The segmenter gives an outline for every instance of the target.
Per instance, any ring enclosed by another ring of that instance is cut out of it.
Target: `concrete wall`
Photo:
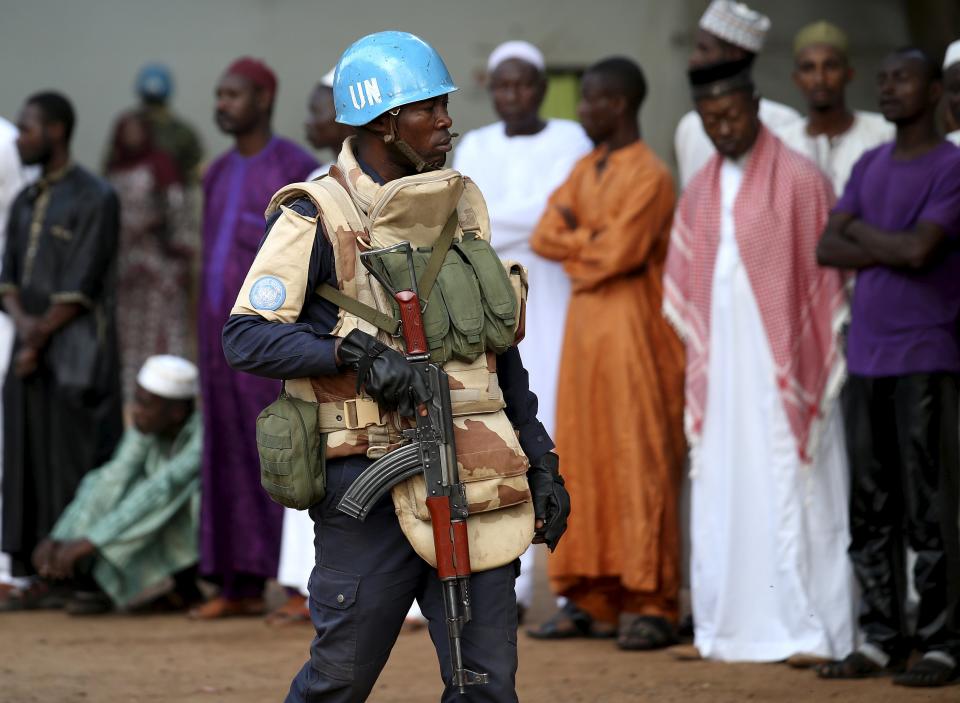
[[[462,89],[450,106],[460,132],[494,119],[485,92],[477,80],[489,51],[502,40],[522,37],[539,45],[552,65],[585,65],[607,55],[620,54],[638,59],[647,74],[651,92],[642,114],[645,136],[663,157],[670,159],[672,130],[679,116],[689,108],[684,72],[693,28],[707,0],[451,0],[336,0],[35,0],[0,0],[0,67],[0,115],[14,118],[25,96],[39,89],[61,89],[74,100],[79,118],[74,150],[78,161],[97,167],[113,119],[120,110],[133,104],[132,81],[139,66],[148,59],[166,62],[174,69],[177,85],[174,106],[201,131],[209,155],[229,146],[212,123],[212,93],[219,74],[232,59],[245,53],[264,58],[281,76],[274,128],[281,134],[301,139],[306,97],[313,83],[334,64],[341,51],[361,34],[394,27],[419,33],[438,48]],[[856,107],[873,107],[872,77],[878,59],[887,49],[908,42],[901,3],[894,0],[847,0],[842,3],[818,1],[754,0],[753,5],[773,17],[769,47],[758,64],[757,82],[768,96],[799,106],[790,78],[792,34],[805,22],[827,17],[849,29],[859,74],[851,96]]]

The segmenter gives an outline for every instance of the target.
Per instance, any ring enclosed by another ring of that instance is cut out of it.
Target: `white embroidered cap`
[[[762,50],[767,33],[771,25],[770,18],[751,9],[747,5],[729,0],[713,0],[701,18],[699,24],[700,28],[730,43],[757,54]]]
[[[335,66],[320,78],[320,85],[330,88],[333,88],[334,82],[335,70]]]
[[[198,371],[196,366],[184,358],[172,355],[156,355],[148,358],[138,373],[137,380],[138,385],[151,393],[161,397],[178,400],[194,398],[198,393]]]
[[[521,40],[511,40],[501,44],[493,50],[488,59],[487,68],[487,73],[493,73],[500,64],[507,60],[514,59],[519,59],[531,64],[542,72],[545,67],[545,61],[542,52],[531,43]]]
[[[960,61],[960,40],[956,40],[948,46],[944,59],[943,70],[946,70]]]

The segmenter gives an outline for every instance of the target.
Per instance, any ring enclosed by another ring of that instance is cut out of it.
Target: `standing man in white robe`
[[[696,647],[701,657],[730,661],[772,661],[823,658],[853,649],[855,635],[853,577],[847,561],[847,467],[837,398],[844,365],[835,334],[845,312],[840,273],[817,267],[813,254],[834,197],[829,183],[810,161],[790,150],[762,124],[748,60],[692,70],[690,76],[697,110],[718,152],[685,189],[675,217],[664,282],[664,311],[685,340],[687,355],[685,426],[692,449],[691,540],[691,589]]]
[[[751,63],[762,49],[771,24],[769,18],[744,4],[727,0],[713,0],[700,20],[695,37],[695,46],[689,60],[690,68],[722,62],[750,59]],[[696,174],[716,152],[696,112],[692,110],[682,117],[675,132],[674,145],[682,190]],[[802,118],[794,108],[761,97],[759,111],[760,122],[777,134],[787,125]]]
[[[949,45],[946,52],[943,65],[943,75],[944,97],[947,109],[947,120],[951,130],[945,137],[950,141],[960,147],[960,40],[956,40]]]
[[[10,207],[15,197],[26,184],[31,180],[22,165],[16,145],[17,133],[16,127],[6,119],[0,118],[0,255],[3,251],[6,243],[6,225]],[[14,338],[14,329],[10,317],[4,312],[0,311],[0,378],[5,378]],[[24,584],[12,577],[10,561],[7,555],[0,551],[0,600],[4,599],[13,587]],[[3,438],[0,428],[0,456],[2,456]],[[0,485],[2,485],[2,461],[0,461]],[[2,398],[0,398],[0,421],[2,421]]]
[[[848,109],[845,92],[855,73],[849,61],[847,36],[841,29],[826,21],[819,21],[806,26],[797,33],[794,42],[795,67],[792,78],[804,96],[808,110],[807,118],[785,126],[778,135],[788,146],[811,159],[831,181],[837,198],[841,195],[853,166],[864,152],[893,139],[895,128],[878,113]]]
[[[551,193],[566,179],[575,163],[594,147],[578,122],[560,119],[542,119],[539,113],[546,91],[545,60],[540,50],[526,41],[504,42],[492,52],[488,60],[489,92],[500,121],[465,134],[454,156],[453,167],[475,181],[485,195],[490,216],[493,245],[499,257],[518,261],[528,269],[530,286],[526,310],[526,334],[520,348],[525,358],[534,360],[528,367],[530,388],[538,397],[540,417],[549,434],[554,432],[558,373],[570,284],[561,264],[543,258],[532,252],[528,242]],[[532,600],[534,550],[528,550],[521,558],[521,574],[516,583],[518,605],[524,610],[529,608]]]

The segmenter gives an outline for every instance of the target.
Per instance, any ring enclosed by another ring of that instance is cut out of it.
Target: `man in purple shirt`
[[[212,163],[204,176],[203,258],[198,316],[199,330],[198,365],[200,369],[204,433],[202,464],[202,499],[200,532],[201,574],[221,585],[221,595],[190,614],[199,619],[255,614],[263,610],[262,592],[266,579],[277,576],[283,509],[260,488],[259,459],[252,430],[260,410],[276,398],[281,387],[277,381],[236,372],[226,362],[219,336],[265,232],[264,212],[274,192],[289,182],[303,181],[318,163],[300,146],[271,132],[271,115],[277,87],[276,77],[266,65],[255,59],[241,58],[228,67],[217,85],[215,118],[219,128],[234,138],[235,146]]]
[[[924,655],[910,669],[894,676],[894,683],[911,686],[939,686],[957,678],[960,659],[960,566],[958,394],[960,363],[960,149],[938,136],[934,114],[942,91],[939,67],[919,50],[905,48],[886,57],[879,74],[880,107],[886,119],[896,124],[896,140],[865,153],[858,161],[816,250],[820,264],[858,271],[846,348],[849,376],[845,391],[844,408],[851,472],[850,555],[862,589],[860,623],[866,642],[843,660],[824,665],[817,671],[824,678],[859,678],[902,665],[914,644]],[[904,543],[918,553],[913,575],[920,598],[915,637],[911,640],[904,618],[905,582]]]

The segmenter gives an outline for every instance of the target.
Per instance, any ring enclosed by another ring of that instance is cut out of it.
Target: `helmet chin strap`
[[[383,136],[383,141],[387,144],[393,144],[400,152],[414,167],[418,174],[425,171],[440,170],[442,167],[426,161],[410,145],[400,138],[397,123],[397,118],[401,108],[397,108],[388,112],[388,116],[389,132]],[[460,136],[453,132],[452,137]]]

